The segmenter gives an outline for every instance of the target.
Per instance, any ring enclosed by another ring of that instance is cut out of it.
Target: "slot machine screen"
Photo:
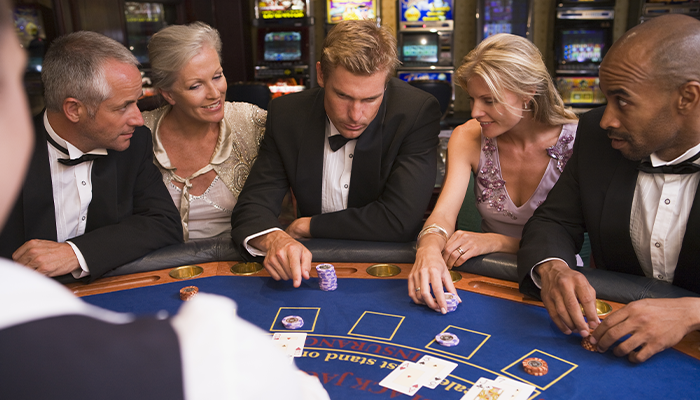
[[[263,20],[285,20],[290,19],[303,18],[307,16],[307,7],[306,0],[262,0],[256,3],[256,17]]]
[[[515,34],[523,37],[527,37],[528,27],[528,14],[529,2],[521,0],[483,0],[482,19],[483,17],[483,30],[481,39],[485,39],[496,34],[503,33]]]
[[[359,20],[376,19],[377,0],[327,0],[327,22],[330,24],[336,24],[345,20]]]
[[[604,55],[604,51],[606,46],[605,39],[605,33],[601,30],[579,29],[573,30],[562,30],[562,61],[569,63],[600,63]]]
[[[267,32],[264,37],[264,61],[300,61],[302,58],[302,36],[300,32],[290,31]]]
[[[436,21],[453,21],[453,0],[400,0],[400,10],[397,11],[400,13],[400,22]]]
[[[402,54],[402,61],[409,63],[413,62],[428,63],[438,63],[439,41],[438,43],[439,37],[436,33],[404,33],[403,37],[401,50]]]

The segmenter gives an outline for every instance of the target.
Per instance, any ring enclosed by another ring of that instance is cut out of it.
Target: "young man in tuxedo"
[[[438,101],[432,96],[391,76],[398,64],[396,40],[386,28],[378,27],[375,21],[345,21],[332,28],[325,41],[321,59],[316,66],[319,87],[273,100],[269,107],[266,132],[256,161],[240,195],[232,216],[232,235],[234,244],[241,246],[241,254],[265,256],[264,265],[274,279],[292,280],[297,288],[308,276],[312,254],[297,239],[314,237],[340,239],[403,242],[415,241],[435,183],[440,113]],[[291,187],[300,213],[284,231],[278,221],[282,199]]]

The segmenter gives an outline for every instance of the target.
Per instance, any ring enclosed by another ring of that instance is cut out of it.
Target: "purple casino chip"
[[[456,296],[451,293],[447,292],[444,293],[444,294],[447,305],[447,310],[448,312],[452,312],[456,310],[458,306],[459,302]]]
[[[304,323],[303,319],[299,316],[287,316],[282,319],[282,323],[285,327],[287,329],[297,329],[301,328],[304,324]]]
[[[316,266],[317,271],[319,279],[319,286],[321,290],[328,291],[332,291],[337,289],[337,278],[334,266],[331,264],[324,263]]]
[[[459,344],[459,338],[455,335],[451,333],[447,332],[442,332],[435,336],[435,340],[441,345],[447,347],[451,347],[455,346]]]

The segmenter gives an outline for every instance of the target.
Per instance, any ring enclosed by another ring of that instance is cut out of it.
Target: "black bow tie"
[[[328,137],[328,139],[330,147],[334,152],[343,147],[347,142],[351,140],[356,140],[354,139],[348,139],[341,135],[335,135]]]
[[[106,156],[102,154],[84,154],[80,157],[75,159],[67,159],[59,158],[58,161],[60,163],[67,166],[74,166],[87,161],[91,161]],[[61,146],[56,142],[47,134],[46,137],[48,142],[54,147],[58,150],[68,155],[69,153],[67,149]]]
[[[689,159],[673,165],[668,165],[653,167],[650,160],[642,160],[638,166],[638,170],[648,173],[680,174],[688,174],[700,171],[700,165],[694,163],[694,161],[700,158],[700,152]]]

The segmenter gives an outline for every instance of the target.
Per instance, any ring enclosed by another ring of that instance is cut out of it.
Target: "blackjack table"
[[[200,292],[218,294],[236,301],[239,315],[272,335],[278,332],[289,332],[281,322],[288,315],[301,316],[305,324],[293,332],[307,332],[303,355],[293,360],[300,369],[318,377],[332,399],[385,399],[409,397],[413,399],[460,399],[479,378],[506,377],[535,386],[531,399],[582,399],[637,398],[700,399],[700,332],[691,332],[675,348],[666,350],[638,365],[614,356],[611,351],[602,354],[584,349],[580,335],[564,335],[551,321],[541,302],[518,293],[517,283],[455,270],[452,278],[462,300],[456,311],[443,315],[411,301],[407,294],[407,280],[411,263],[383,264],[348,262],[333,263],[338,279],[337,290],[321,291],[316,272],[297,289],[288,281],[274,281],[264,269],[258,271],[254,263],[231,261],[207,263],[103,278],[88,284],[81,282],[66,285],[89,303],[111,310],[139,315],[175,315],[182,304],[180,290],[195,285]],[[411,397],[380,386],[379,382],[404,361],[416,362],[426,354],[459,364],[435,389],[422,388]],[[523,369],[522,362],[532,356],[546,361],[548,372],[541,376],[530,375]],[[458,346],[446,347],[436,342],[436,334],[449,331],[459,338]],[[602,314],[619,309],[623,304],[607,300],[600,309]]]

